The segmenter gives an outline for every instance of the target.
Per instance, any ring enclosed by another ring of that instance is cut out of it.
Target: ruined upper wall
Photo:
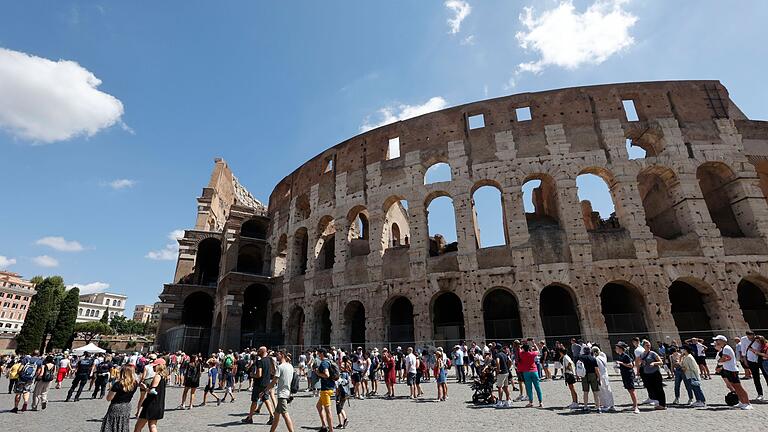
[[[655,125],[655,119],[676,119],[687,142],[708,142],[719,139],[719,132],[712,118],[730,118],[744,124],[750,123],[729,97],[727,89],[718,81],[667,81],[590,86],[519,94],[461,105],[383,126],[359,135],[326,150],[307,162],[281,181],[272,192],[269,202],[270,216],[280,211],[280,223],[287,222],[291,199],[309,193],[313,185],[318,185],[318,201],[322,203],[334,200],[335,177],[346,172],[347,194],[359,193],[366,188],[366,166],[380,161],[384,184],[402,174],[406,154],[418,150],[421,163],[428,166],[435,162],[448,161],[448,142],[463,141],[469,165],[498,160],[498,133],[512,134],[517,158],[548,156],[546,126],[562,125],[571,153],[605,149],[605,144],[600,132],[600,121],[612,119],[619,120],[628,137],[638,138]],[[401,157],[387,161],[388,140],[399,136]],[[622,100],[633,99],[639,121],[629,122],[622,106]],[[469,130],[468,117],[483,113],[485,128]],[[531,120],[517,121],[516,108],[530,107]],[[328,160],[333,160],[333,171],[325,171]],[[765,132],[766,128],[759,128],[758,134]]]
[[[198,198],[198,216],[194,229],[204,231],[220,231],[226,222],[233,206],[240,206],[252,210],[257,214],[263,214],[265,210],[263,204],[252,196],[240,183],[224,160],[216,157],[214,167],[208,185],[203,190],[202,196]]]

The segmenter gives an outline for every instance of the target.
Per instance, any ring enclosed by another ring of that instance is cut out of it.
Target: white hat
[[[714,337],[713,340],[716,341],[718,340],[726,342],[728,341],[727,337],[723,335],[718,335]]]

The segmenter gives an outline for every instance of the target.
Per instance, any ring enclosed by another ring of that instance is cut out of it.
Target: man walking
[[[760,377],[762,373],[768,385],[768,373],[761,367],[762,359],[758,354],[762,351],[763,345],[751,330],[748,330],[745,336],[741,337],[741,357],[746,361],[746,366],[749,370],[754,383],[757,394],[757,401],[763,401],[763,390]]]
[[[506,408],[511,407],[509,387],[509,373],[511,363],[508,356],[505,354],[500,345],[494,345],[492,350],[493,358],[493,363],[496,373],[496,385],[498,392],[498,399],[495,408]],[[506,399],[502,398],[506,395]]]
[[[405,357],[405,368],[407,375],[407,384],[410,390],[410,399],[416,399],[417,395],[416,381],[417,363],[418,361],[416,357],[413,353],[413,348],[408,346],[407,350],[407,354]]]
[[[736,362],[736,356],[734,350],[727,344],[728,340],[724,335],[719,335],[714,338],[715,348],[719,351],[717,357],[717,369],[722,377],[727,387],[735,392],[739,399],[739,403],[736,407],[745,410],[749,410],[753,409],[746,391],[741,385]]]
[[[327,353],[325,349],[321,348],[317,351],[320,363],[317,369],[317,375],[320,380],[320,389],[319,398],[316,406],[322,425],[319,432],[333,432],[333,417],[331,411],[331,404],[337,379],[339,378],[338,367],[326,358]]]
[[[93,373],[95,367],[93,359],[91,357],[89,352],[84,352],[83,356],[77,363],[75,370],[75,376],[72,385],[68,392],[65,402],[69,402],[77,386],[77,392],[74,401],[78,402],[81,394],[85,385],[89,380],[90,377]]]
[[[270,418],[266,425],[272,425],[274,417],[273,410],[270,402],[269,393],[266,388],[272,380],[271,375],[272,363],[271,359],[267,356],[267,348],[263,346],[258,349],[257,359],[253,367],[253,375],[254,381],[250,408],[248,416],[241,421],[244,423],[253,423],[253,416],[257,408],[260,399],[267,408]]]
[[[278,368],[276,368],[274,377],[267,389],[267,393],[276,386],[277,404],[275,412],[274,420],[271,427],[270,432],[276,431],[281,417],[284,419],[287,428],[289,432],[294,432],[293,423],[288,412],[288,406],[291,396],[291,385],[294,375],[294,368],[287,360],[285,352],[281,350],[277,352]]]

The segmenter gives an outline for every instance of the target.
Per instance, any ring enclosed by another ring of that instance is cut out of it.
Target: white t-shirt
[[[758,356],[753,352],[748,350],[750,346],[759,352],[762,348],[762,344],[757,340],[750,341],[746,336],[742,336],[740,346],[742,357],[746,357],[747,361],[752,362],[758,362]]]
[[[638,347],[634,349],[634,355],[635,359],[641,358],[643,355],[645,351],[645,350],[642,346],[638,346]]]
[[[408,354],[405,358],[405,366],[406,368],[408,373],[412,373],[415,374],[416,372],[416,360],[417,362],[416,356],[412,353]]]
[[[726,355],[730,356],[730,360],[723,363],[723,368],[728,371],[734,372],[738,372],[738,367],[736,361],[735,353],[733,349],[729,345],[725,345],[721,351],[720,356]]]
[[[278,378],[276,392],[278,399],[288,399],[290,396],[290,386],[293,379],[294,371],[294,367],[288,362],[284,362],[275,369],[275,377]]]
[[[66,358],[62,358],[59,363],[59,368],[69,368],[70,364],[70,360],[69,359],[65,357]]]

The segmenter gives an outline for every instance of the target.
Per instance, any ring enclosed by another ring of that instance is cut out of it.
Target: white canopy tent
[[[75,355],[80,356],[87,352],[91,354],[98,353],[105,353],[105,350],[90,342],[89,344],[79,348],[71,350],[71,353]]]

